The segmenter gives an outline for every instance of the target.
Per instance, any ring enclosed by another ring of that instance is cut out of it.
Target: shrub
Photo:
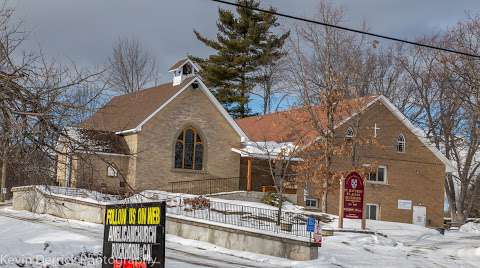
[[[269,193],[265,194],[263,198],[262,199],[262,203],[264,203],[273,206],[278,207],[280,202],[280,195],[277,193],[271,192],[273,193]],[[288,200],[286,198],[282,196],[283,203],[284,202]]]

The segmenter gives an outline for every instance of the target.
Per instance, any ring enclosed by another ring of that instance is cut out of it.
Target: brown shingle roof
[[[185,58],[180,60],[170,67],[168,71],[170,71],[174,70],[178,68],[188,61],[188,58]]]
[[[250,140],[259,142],[266,141],[274,141],[281,142],[296,141],[299,137],[312,138],[318,136],[317,132],[314,127],[312,118],[309,114],[306,109],[300,108],[296,108],[285,111],[273,113],[261,116],[255,116],[235,120],[239,126],[246,134]],[[356,112],[360,111],[366,105],[378,96],[369,96],[366,97],[354,99],[343,102],[337,110],[339,111],[336,116],[336,123],[347,118]],[[322,127],[326,127],[326,112],[322,107],[318,106],[313,108],[319,123]]]
[[[124,95],[114,97],[103,107],[99,110],[91,117],[82,123],[81,123],[79,127],[88,129],[92,129],[104,131],[109,131],[113,132],[127,130],[135,128],[158,108],[172,97],[194,79],[196,77],[189,77],[180,84],[175,86],[173,86],[171,82],[155,87]]]
[[[129,155],[130,153],[128,146],[125,140],[120,136],[112,132],[107,131],[103,131],[84,129],[76,129],[79,141],[83,148],[88,151],[94,151],[96,152],[111,153]]]

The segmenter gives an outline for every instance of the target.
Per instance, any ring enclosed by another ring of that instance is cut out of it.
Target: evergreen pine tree
[[[209,39],[194,31],[197,38],[208,47],[217,51],[206,59],[192,57],[200,65],[202,78],[213,91],[217,98],[234,118],[242,118],[250,115],[251,111],[249,107],[250,93],[255,86],[258,80],[254,72],[263,65],[276,60],[280,57],[280,51],[289,33],[278,36],[272,33],[272,28],[278,26],[277,18],[270,14],[259,12],[243,7],[236,7],[236,15],[230,10],[219,8],[219,18],[217,22],[218,31],[216,40]],[[237,0],[239,4],[251,7],[259,7],[259,0]]]

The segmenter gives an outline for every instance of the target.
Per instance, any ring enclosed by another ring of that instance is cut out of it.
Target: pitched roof
[[[249,117],[241,119],[237,119],[236,122],[243,130],[251,141],[269,141],[284,142],[293,141],[299,137],[314,138],[318,135],[313,125],[308,127],[312,122],[311,118],[307,109],[301,108],[296,108],[285,111],[272,113],[266,115]],[[347,118],[358,112],[369,103],[375,100],[378,96],[367,96],[369,97],[358,98],[343,102],[339,107],[336,116],[336,121],[342,121]],[[311,110],[315,115],[318,122],[324,128],[327,122],[325,107],[316,106]]]
[[[114,97],[103,107],[92,116],[78,126],[82,128],[115,132],[133,129],[142,123],[146,118],[157,110],[159,106],[165,103],[169,100],[190,83],[195,77],[186,78],[180,85],[173,86],[171,82],[155,87],[128,94]]]
[[[261,116],[250,117],[236,120],[236,122],[243,130],[251,141],[264,142],[264,141],[287,142],[294,141],[300,137],[305,137],[308,139],[315,139],[318,135],[313,126],[309,127],[304,124],[311,122],[311,117],[305,109],[293,109],[287,111],[279,112]],[[349,119],[378,101],[382,102],[393,114],[401,122],[438,158],[445,166],[446,172],[452,172],[454,168],[451,161],[446,158],[443,153],[430,142],[425,136],[423,131],[412,124],[408,118],[400,112],[397,107],[384,96],[368,96],[343,102],[338,110],[342,111],[336,114],[337,127],[348,121]],[[326,123],[326,115],[325,110],[320,107],[315,107],[313,110],[319,123],[325,128]]]
[[[83,129],[76,129],[78,135],[82,145],[84,145],[85,149],[97,152],[128,155],[130,154],[129,148],[125,140],[120,136],[112,132],[106,131],[102,131]]]
[[[171,71],[177,69],[183,65],[190,60],[187,58],[182,59],[180,60],[170,67],[168,71]]]
[[[58,144],[57,150],[62,151],[65,145],[66,146],[73,151],[91,153],[98,153],[122,155],[130,155],[130,150],[125,140],[121,136],[109,131],[102,131],[89,129],[85,129],[73,127],[68,127],[64,130],[67,131],[61,136]]]
[[[413,133],[414,133],[417,138],[445,165],[445,172],[452,172],[455,170],[454,166],[450,160],[446,158],[444,154],[431,142],[425,137],[425,132],[421,129],[417,127],[400,111],[399,111],[397,107],[384,96],[379,96],[377,100],[381,101],[397,118],[401,122]]]

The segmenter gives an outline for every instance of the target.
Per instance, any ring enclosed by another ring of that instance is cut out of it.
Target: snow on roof
[[[282,158],[286,160],[297,161],[301,161],[301,158],[295,157],[292,155],[298,147],[291,142],[274,142],[276,141],[258,142],[249,141],[243,143],[243,147],[241,149],[233,148],[231,150],[236,153],[240,154],[241,157],[251,157],[261,159],[273,159]]]
[[[424,144],[426,148],[430,150],[445,166],[445,172],[455,172],[455,167],[449,159],[447,159],[443,153],[425,137],[424,131],[413,125],[409,119],[399,111],[397,107],[384,96],[380,95],[373,98],[365,98],[362,103],[366,103],[361,107],[359,107],[358,111],[354,113],[350,116],[342,119],[335,127],[336,129],[350,120],[350,119],[379,101],[401,122]],[[278,156],[278,151],[282,149],[282,147],[288,144],[292,145],[292,143],[278,143],[274,141],[267,141],[265,142],[249,142],[243,143],[244,147],[240,149],[232,148],[232,151],[238,153],[243,157],[251,157],[268,159],[270,157]],[[237,120],[238,123],[243,121]]]

